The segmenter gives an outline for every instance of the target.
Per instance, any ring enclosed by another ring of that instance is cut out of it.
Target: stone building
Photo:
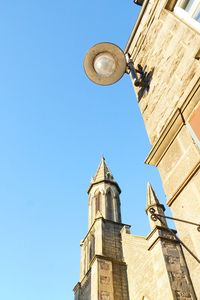
[[[166,204],[170,207],[173,217],[199,224],[200,220],[200,0],[150,0],[142,1],[137,0],[133,2],[142,4],[141,10],[125,49],[137,70],[138,81],[131,77],[138,102],[152,148],[145,162],[150,165],[156,166],[159,170],[167,200]],[[75,300],[138,300],[147,299],[151,300],[176,299],[186,300],[193,299],[200,299],[200,233],[197,226],[175,220],[177,232],[169,229],[164,217],[155,218],[155,214],[164,215],[164,208],[157,198],[150,183],[147,187],[147,201],[146,212],[149,217],[151,230],[147,237],[141,237],[130,234],[130,226],[122,223],[120,209],[120,188],[103,158],[88,190],[89,198],[89,228],[86,236],[81,243],[81,270],[80,281],[74,288]]]

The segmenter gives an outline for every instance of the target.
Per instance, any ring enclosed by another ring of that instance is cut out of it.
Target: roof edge
[[[132,41],[139,26],[143,16],[145,12],[149,2],[149,0],[145,0],[143,4],[140,12],[137,19],[134,27],[131,33],[131,35],[130,35],[124,50],[125,55],[127,53],[131,43],[132,43]]]
[[[119,192],[120,195],[121,191],[121,190],[117,182],[113,181],[106,180],[102,180],[100,181],[91,183],[87,191],[88,195],[91,189],[94,185],[98,185],[100,183],[104,183],[102,182],[107,183],[113,185],[115,185],[117,188]]]

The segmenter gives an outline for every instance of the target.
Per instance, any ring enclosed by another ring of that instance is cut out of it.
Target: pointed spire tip
[[[160,203],[151,184],[150,183],[149,181],[147,184],[147,207],[151,206],[152,205],[160,204]]]

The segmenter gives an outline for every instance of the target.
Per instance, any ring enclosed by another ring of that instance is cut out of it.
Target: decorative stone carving
[[[178,263],[179,261],[179,257],[169,256],[167,256],[168,263],[172,265]]]
[[[176,240],[176,239],[171,233],[163,232],[162,235],[162,237],[172,240]]]
[[[165,258],[168,264],[169,264],[168,266],[170,271],[174,272],[179,270],[180,268],[180,258],[176,256],[169,255],[165,255]]]
[[[100,294],[100,299],[103,300],[110,300],[110,293],[106,291],[102,291]]]
[[[172,276],[173,280],[172,285],[173,289],[174,289],[177,296],[177,299],[184,300],[185,298],[189,299],[187,298],[191,299],[191,294],[189,290],[189,286],[187,281],[186,278],[185,273],[184,275],[183,271],[178,271],[176,272],[172,272]]]
[[[109,264],[104,261],[101,261],[100,264],[100,268],[103,270],[109,270],[110,268]]]
[[[179,271],[180,272],[172,272],[172,275],[174,282],[173,286],[178,290],[182,290],[182,289],[186,290],[187,288],[187,282],[185,278],[185,276],[183,272]]]
[[[110,282],[110,277],[106,276],[102,276],[101,274],[100,279],[100,283],[103,284],[109,284]]]
[[[176,294],[177,300],[181,300],[192,299],[190,294],[186,292],[184,292],[176,291]]]
[[[175,244],[171,244],[173,243],[167,241],[163,241],[162,244],[166,254],[170,256],[177,257],[179,257],[179,253],[178,249],[177,249]]]

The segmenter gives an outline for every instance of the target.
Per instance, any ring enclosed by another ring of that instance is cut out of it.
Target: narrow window
[[[89,254],[89,261],[91,261],[95,254],[95,236],[93,235],[91,235],[90,243]]]
[[[118,222],[121,222],[121,209],[120,200],[118,196],[116,200],[117,204],[118,218]]]
[[[95,202],[96,200],[96,206],[95,204],[96,207],[95,212],[98,213],[96,212],[101,211],[101,193],[99,192],[96,197]]]
[[[84,252],[83,263],[83,273],[86,274],[87,268],[87,258],[86,260],[87,254],[87,249],[85,244],[84,248]]]
[[[110,220],[114,219],[113,218],[113,206],[112,199],[113,201],[111,191],[109,190],[106,196],[106,209],[107,207],[106,212],[106,218]]]

